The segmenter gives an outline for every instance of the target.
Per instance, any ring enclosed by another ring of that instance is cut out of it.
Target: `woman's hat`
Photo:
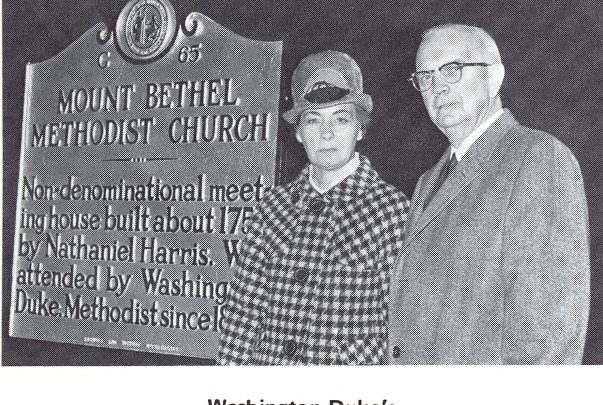
[[[355,61],[347,54],[340,52],[328,50],[310,55],[304,58],[294,71],[292,79],[292,93],[294,105],[292,109],[283,113],[284,119],[295,126],[300,113],[309,109],[319,109],[347,103],[352,103],[369,113],[372,111],[372,100],[371,96],[363,93],[363,81],[360,69]]]

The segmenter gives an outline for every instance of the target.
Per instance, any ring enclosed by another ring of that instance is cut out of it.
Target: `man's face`
[[[303,144],[310,162],[320,170],[329,171],[337,170],[346,164],[354,155],[356,142],[362,138],[361,126],[354,105],[349,103],[320,109],[306,110],[301,115],[299,124],[296,130],[296,139]]]
[[[423,40],[417,53],[416,66],[416,71],[428,71],[435,70],[432,87],[421,93],[426,107],[432,121],[447,135],[453,134],[456,139],[461,141],[473,131],[487,117],[489,105],[493,101],[489,98],[496,96],[490,94],[488,76],[488,67],[462,67],[462,77],[460,81],[452,84],[444,81],[438,70],[442,65],[452,62],[488,62],[479,48],[468,35],[451,31],[442,31],[434,33]]]

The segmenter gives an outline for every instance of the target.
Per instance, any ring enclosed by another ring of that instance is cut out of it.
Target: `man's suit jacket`
[[[412,199],[406,238],[391,279],[389,342],[390,362],[394,364],[422,363],[469,364],[486,363],[581,363],[589,310],[589,255],[587,211],[582,177],[578,163],[566,146],[549,134],[520,126],[506,109],[504,114],[473,144],[423,212],[424,201],[436,182],[441,168],[450,155],[449,149],[436,165],[420,178]]]

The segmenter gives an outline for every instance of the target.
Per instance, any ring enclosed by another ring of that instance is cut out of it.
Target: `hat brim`
[[[359,94],[351,93],[335,101],[324,103],[313,103],[304,99],[291,109],[283,113],[283,118],[291,124],[296,125],[300,114],[304,111],[312,109],[320,109],[348,103],[354,104],[369,113],[372,111],[373,104],[371,96],[367,94]]]

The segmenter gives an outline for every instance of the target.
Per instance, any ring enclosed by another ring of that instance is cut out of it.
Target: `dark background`
[[[290,79],[293,70],[302,57],[313,52],[330,49],[346,52],[356,59],[364,75],[365,91],[373,96],[375,108],[368,138],[359,144],[358,150],[367,156],[384,179],[402,190],[410,197],[420,175],[435,163],[447,145],[447,140],[430,122],[419,95],[405,79],[414,69],[414,56],[423,30],[437,24],[451,22],[480,26],[490,32],[498,44],[507,73],[502,90],[503,104],[511,110],[520,123],[552,133],[565,143],[577,157],[584,175],[590,216],[591,258],[591,312],[584,358],[585,364],[603,364],[603,298],[602,215],[602,155],[603,1],[517,1],[513,0],[423,1],[348,1],[172,0],[180,24],[190,12],[198,11],[237,33],[251,39],[283,41],[281,110],[290,108]],[[126,0],[91,1],[23,0],[3,3],[3,126],[4,130],[3,169],[3,244],[2,365],[110,365],[209,364],[206,360],[113,349],[105,349],[8,337],[11,272],[22,115],[25,63],[45,60],[56,54],[99,21],[113,27]],[[279,124],[280,182],[290,181],[305,162],[305,153],[291,135],[291,129],[282,119]]]

